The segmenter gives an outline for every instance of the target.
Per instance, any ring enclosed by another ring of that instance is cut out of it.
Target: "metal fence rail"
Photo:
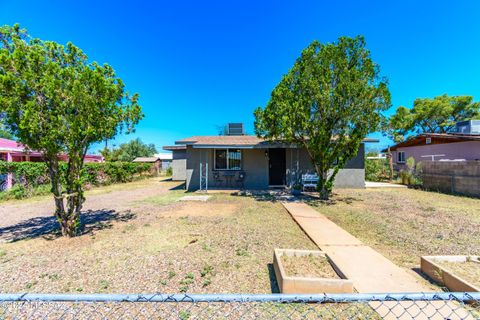
[[[279,294],[120,294],[0,294],[0,319],[175,319],[344,319],[480,319],[480,293],[396,293],[394,294],[329,294],[303,295]]]

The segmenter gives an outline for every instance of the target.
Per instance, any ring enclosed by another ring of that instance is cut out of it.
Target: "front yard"
[[[335,204],[329,205],[314,203],[314,207],[333,221],[368,245],[377,250],[398,265],[409,269],[418,268],[420,263],[420,255],[467,255],[480,254],[480,199],[457,196],[411,189],[372,189],[358,190],[338,189],[333,199]]]
[[[184,192],[176,189],[174,183],[153,179],[140,184],[128,184],[120,188],[112,187],[91,192],[87,201],[89,212],[85,215],[86,227],[84,235],[71,239],[59,237],[47,226],[30,231],[31,224],[43,224],[48,217],[31,218],[32,212],[51,203],[20,201],[10,205],[10,209],[26,210],[25,221],[0,229],[0,274],[1,292],[112,293],[164,292],[227,293],[239,292],[250,293],[272,293],[272,264],[273,248],[316,249],[314,245],[296,224],[280,203],[268,199],[216,194],[207,202],[177,202]],[[420,255],[449,254],[480,254],[480,200],[408,189],[367,189],[363,190],[337,190],[332,204],[310,203],[340,226],[399,265],[407,269],[418,268]]]
[[[293,221],[280,204],[250,198],[216,194],[206,203],[175,201],[184,194],[182,190],[175,190],[141,199],[132,199],[129,206],[131,210],[118,212],[109,219],[104,217],[96,222],[93,216],[87,228],[88,232],[80,237],[69,239],[55,237],[49,234],[9,243],[0,243],[0,274],[1,292],[61,292],[84,293],[104,292],[115,293],[144,292],[235,292],[268,293],[272,291],[270,277],[274,274],[271,265],[274,248],[289,248],[316,249],[313,244]]]

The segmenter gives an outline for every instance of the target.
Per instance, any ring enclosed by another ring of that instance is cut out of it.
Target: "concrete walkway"
[[[284,202],[283,205],[302,229],[322,251],[326,253],[342,272],[345,277],[353,281],[354,287],[360,293],[429,292],[433,291],[413,275],[398,266],[370,247],[364,244],[358,239],[306,204],[297,202]],[[422,306],[408,302],[371,302],[370,306],[384,319],[474,319],[471,315],[457,304],[452,302],[424,302]],[[454,309],[457,315],[453,313]]]
[[[365,183],[365,187],[368,188],[408,188],[406,187],[408,186],[399,184],[384,182],[376,182],[366,181]]]

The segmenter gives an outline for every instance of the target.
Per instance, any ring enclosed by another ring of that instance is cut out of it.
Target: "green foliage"
[[[0,27],[0,114],[2,114],[10,132],[16,136],[20,142],[42,153],[47,164],[56,206],[55,214],[60,224],[63,236],[75,236],[78,230],[82,205],[84,201],[81,172],[83,167],[83,159],[90,145],[113,137],[124,128],[129,133],[142,117],[137,94],[131,95],[125,92],[124,83],[116,75],[112,67],[107,64],[90,63],[82,50],[71,43],[62,45],[52,41],[44,41],[28,36],[25,30],[16,25],[14,27],[6,26]],[[65,179],[65,195],[62,191],[58,155],[62,153],[68,156]]]
[[[114,183],[122,183],[131,181],[140,176],[150,176],[152,173],[152,165],[148,163],[130,163],[132,162],[98,163],[92,162],[90,163],[85,163],[82,169],[81,176],[82,183],[97,186],[102,185],[106,185]],[[48,172],[48,165],[42,162],[10,162],[0,161],[0,174],[5,174],[12,173],[16,179],[16,187],[27,189],[50,183],[50,178]],[[62,162],[59,166],[59,173],[61,180],[65,184],[68,171],[68,163]]]
[[[146,144],[141,141],[142,140],[138,138],[122,144],[117,148],[110,149],[106,148],[100,151],[102,155],[106,161],[122,161],[129,162],[133,161],[136,157],[149,157],[154,155],[157,151],[154,144]]]
[[[166,176],[172,176],[173,172],[173,168],[171,166],[167,168],[165,174],[166,172]]]
[[[370,132],[377,130],[381,117],[381,112],[390,107],[390,96],[385,79],[379,77],[379,67],[371,58],[363,37],[359,36],[355,38],[342,37],[335,43],[322,44],[315,41],[306,48],[290,70],[282,79],[272,92],[270,100],[264,109],[258,108],[255,112],[255,131],[258,136],[272,140],[283,140],[306,148],[319,176],[318,190],[323,199],[328,199],[336,174],[348,161],[356,155],[363,138]],[[330,177],[327,171],[333,169]]]
[[[407,169],[406,170],[402,170],[400,171],[400,175],[401,183],[405,185],[413,186],[417,186],[422,185],[421,175],[422,171],[422,164],[421,162],[415,163],[415,159],[413,157],[409,157],[406,161],[406,165]]]
[[[389,180],[389,164],[387,159],[365,159],[365,177],[366,181],[374,181],[379,182]]]
[[[474,102],[472,96],[449,96],[445,94],[433,98],[415,99],[413,108],[409,109],[402,106],[398,107],[396,112],[385,124],[383,129],[394,141],[399,142],[404,141],[410,133],[418,134],[423,133],[446,133],[453,130],[456,122],[480,117],[480,102]]]

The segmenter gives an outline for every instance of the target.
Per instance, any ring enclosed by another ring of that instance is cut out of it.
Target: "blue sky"
[[[374,60],[381,65],[382,74],[389,79],[393,105],[392,110],[400,105],[410,107],[416,97],[431,97],[445,93],[452,95],[471,95],[480,100],[480,22],[480,1],[290,1],[196,1],[13,1],[0,0],[0,24],[20,23],[33,36],[64,43],[71,41],[84,50],[91,60],[110,63],[126,84],[128,91],[140,93],[145,118],[139,125],[135,134],[117,137],[114,145],[139,136],[146,143],[154,143],[160,151],[162,146],[191,135],[216,134],[216,126],[229,122],[244,122],[248,132],[253,133],[253,109],[267,103],[271,91],[292,65],[302,49],[315,39],[324,42],[333,42],[340,36],[364,35]],[[389,143],[388,139],[382,138],[379,148]],[[381,138],[380,134],[370,135]]]

